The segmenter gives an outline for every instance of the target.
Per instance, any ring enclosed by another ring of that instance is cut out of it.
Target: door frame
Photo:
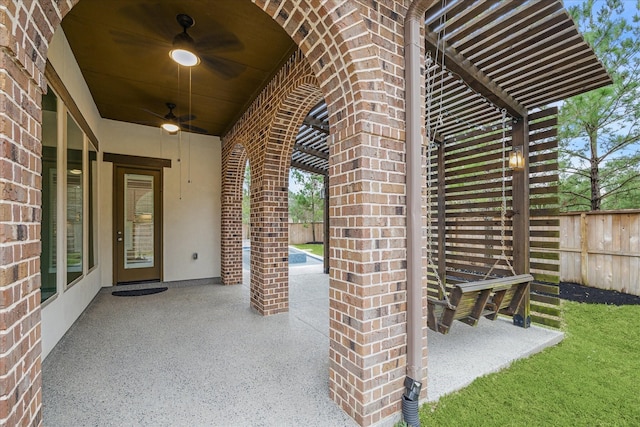
[[[164,167],[171,167],[171,159],[154,158],[108,153],[103,153],[103,161],[113,163],[112,190],[112,253],[113,285],[118,285],[118,249],[116,240],[117,216],[117,171],[119,168],[144,170],[151,171],[157,171],[159,175],[158,189],[159,193],[158,201],[159,209],[154,218],[160,222],[157,239],[156,240],[159,245],[159,253],[158,257],[160,281],[164,281],[164,265],[163,261],[164,249],[163,231],[164,227],[163,217],[164,205]]]

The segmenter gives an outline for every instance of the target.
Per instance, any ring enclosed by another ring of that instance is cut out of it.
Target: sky
[[[624,11],[622,15],[626,19],[630,21],[634,13],[637,12],[637,0],[623,0],[624,6]],[[570,7],[583,4],[586,0],[562,0],[563,3],[566,9]],[[599,10],[602,5],[607,2],[604,0],[597,0],[594,4],[595,10]]]
[[[640,2],[636,0],[623,0],[624,12],[620,15],[630,24],[633,20],[633,16],[639,14],[638,6],[640,6]],[[563,0],[565,8],[567,8],[585,3],[585,0]],[[631,154],[637,151],[638,147],[634,144],[621,151],[619,154]],[[593,10],[597,11],[602,8],[602,6],[606,4],[606,0],[595,0]],[[619,123],[620,134],[623,134],[629,132],[629,126],[624,123]]]

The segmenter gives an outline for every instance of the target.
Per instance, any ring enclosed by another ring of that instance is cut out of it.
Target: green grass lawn
[[[437,404],[424,404],[419,411],[422,426],[640,426],[640,305],[624,306],[590,305],[571,302],[563,302],[566,338],[559,345],[524,360],[517,361],[506,370],[480,378],[461,391],[441,398]]]
[[[300,244],[296,245],[291,245],[298,249],[310,252],[312,254],[323,257],[324,251],[323,244]]]

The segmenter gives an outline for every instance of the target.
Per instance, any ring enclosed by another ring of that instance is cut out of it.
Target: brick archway
[[[288,225],[288,186],[291,157],[296,136],[304,118],[312,107],[320,101],[320,92],[313,76],[307,75],[301,79],[295,81],[283,96],[271,119],[263,153],[252,151],[254,157],[260,157],[261,161],[256,161],[255,173],[256,179],[251,182],[251,302],[253,307],[263,314],[272,314],[288,310],[288,244],[289,240]],[[274,239],[273,234],[279,236]]]
[[[388,103],[379,95],[387,89],[379,64],[372,65],[379,60],[377,54],[379,49],[373,40],[371,32],[367,27],[361,10],[354,3],[341,0],[328,0],[321,2],[306,0],[274,2],[269,0],[254,0],[255,4],[260,7],[280,25],[296,43],[308,61],[328,106],[331,125],[338,129],[342,129],[361,119],[377,121],[387,125]],[[376,114],[355,114],[360,110],[372,111]]]
[[[221,232],[221,282],[226,285],[242,283],[242,201],[243,195],[242,190],[245,172],[245,166],[249,156],[242,143],[238,142],[223,152],[222,165],[222,181],[221,221],[223,225]]]
[[[223,157],[227,159],[240,141],[251,141],[246,148],[251,164],[251,300],[252,306],[262,314],[274,314],[288,310],[288,177],[293,147],[298,130],[311,107],[319,102],[321,95],[316,79],[302,53],[298,51],[259,96],[246,113],[223,140]],[[231,271],[224,273],[226,278],[241,275],[241,264],[225,264]],[[222,254],[225,259],[238,251],[239,243],[236,238],[236,247]],[[240,208],[223,206],[223,211],[232,211]],[[222,230],[227,227],[223,216]],[[232,200],[238,206],[242,201]]]

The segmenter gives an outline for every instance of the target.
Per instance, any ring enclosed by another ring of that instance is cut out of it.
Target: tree
[[[563,210],[599,210],[603,208],[614,209],[629,205],[629,197],[640,192],[639,148],[640,134],[640,75],[640,29],[638,13],[640,0],[636,2],[633,18],[628,20],[623,9],[634,4],[618,0],[601,1],[599,10],[594,10],[594,0],[587,0],[581,5],[572,7],[568,10],[579,26],[584,36],[602,62],[612,78],[614,84],[572,98],[566,101],[560,109],[560,126],[561,202]]]
[[[300,187],[294,192],[290,191],[289,202],[289,212],[293,221],[303,223],[307,225],[311,224],[312,230],[312,239],[316,243],[316,237],[314,223],[318,222],[322,222],[324,215],[324,176],[305,172],[293,169],[291,175],[294,181]]]

